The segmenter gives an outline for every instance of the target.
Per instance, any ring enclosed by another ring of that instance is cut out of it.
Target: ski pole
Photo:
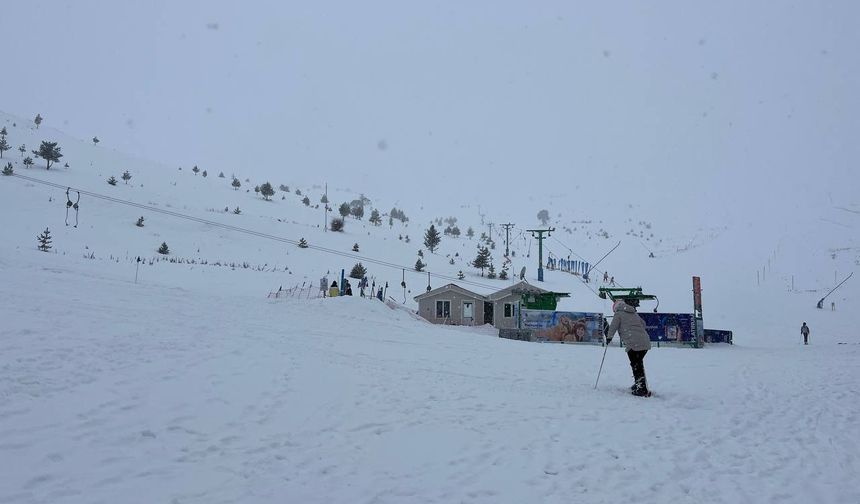
[[[596,390],[599,380],[600,374],[601,374],[607,350],[608,350],[608,343],[607,343],[605,335],[604,335],[603,339],[604,345],[604,351],[600,366],[597,377],[595,382],[594,389]]]

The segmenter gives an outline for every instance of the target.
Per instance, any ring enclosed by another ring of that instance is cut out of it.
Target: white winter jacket
[[[606,337],[608,342],[617,331],[620,336],[622,341],[628,351],[634,350],[637,351],[649,350],[651,346],[650,338],[646,330],[644,322],[633,307],[619,300],[614,304],[614,316],[612,322],[609,327]]]

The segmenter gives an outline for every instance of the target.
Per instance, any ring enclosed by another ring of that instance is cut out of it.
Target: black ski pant
[[[808,332],[807,334],[803,334],[804,342],[804,344],[808,344]]]
[[[640,389],[647,389],[647,383],[645,377],[644,364],[643,360],[648,350],[638,351],[631,351],[633,350],[627,352],[636,387]]]

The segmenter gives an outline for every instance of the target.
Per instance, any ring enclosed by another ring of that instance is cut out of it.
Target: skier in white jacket
[[[651,341],[645,327],[645,323],[637,313],[635,307],[639,301],[634,299],[624,301],[619,299],[613,305],[614,316],[606,335],[607,345],[617,331],[626,348],[634,379],[634,384],[631,388],[633,394],[639,396],[650,396],[644,369],[644,356],[651,347]]]

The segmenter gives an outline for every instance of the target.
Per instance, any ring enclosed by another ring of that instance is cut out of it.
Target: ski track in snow
[[[16,302],[0,307],[3,321],[0,367],[0,454],[5,469],[0,477],[0,503],[141,502],[213,503],[230,502],[513,502],[860,502],[857,474],[858,405],[856,347],[831,344],[769,348],[715,346],[704,350],[654,348],[645,359],[650,381],[658,394],[646,400],[621,392],[630,380],[626,356],[617,347],[609,350],[599,390],[591,388],[602,350],[597,347],[542,345],[500,340],[487,331],[431,327],[376,302],[357,299],[267,300],[188,289],[131,284],[103,265],[85,264],[76,271],[55,256],[21,256],[2,261],[2,297]]]

